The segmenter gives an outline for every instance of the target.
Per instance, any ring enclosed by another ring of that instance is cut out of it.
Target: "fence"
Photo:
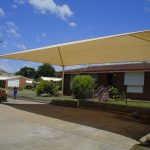
[[[109,86],[106,87],[102,86],[100,87],[96,90],[87,90],[84,92],[84,96],[86,100],[91,100],[96,99],[100,101],[107,101],[109,98],[109,91],[111,87]]]

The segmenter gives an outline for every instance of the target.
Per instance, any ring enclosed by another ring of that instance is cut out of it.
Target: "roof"
[[[11,78],[13,77],[5,76],[0,76],[0,80],[7,80]]]
[[[63,78],[50,77],[41,77],[42,80],[47,81],[61,81],[62,79]]]
[[[131,64],[124,64],[106,65],[96,66],[92,66],[87,68],[83,68],[68,70],[65,71],[65,74],[70,74],[85,73],[97,73],[118,72],[134,71],[150,71],[150,63],[133,63]]]
[[[31,80],[26,80],[27,85],[28,84],[32,84],[34,82]]]
[[[12,80],[22,78],[26,78],[24,79],[28,80],[32,81],[34,79],[30,79],[20,75],[17,76],[13,75],[14,76],[0,76],[0,80]]]
[[[45,63],[62,66],[69,66],[83,64],[101,64],[105,63],[126,62],[137,62],[150,61],[150,30],[145,31],[135,32],[130,33],[114,35],[111,36],[101,37],[73,42],[55,45],[39,48],[33,49],[26,51],[9,54],[5,55],[1,55],[0,58],[22,60]]]

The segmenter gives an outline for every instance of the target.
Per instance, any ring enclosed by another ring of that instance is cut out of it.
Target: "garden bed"
[[[56,105],[64,106],[73,107],[77,107],[77,101],[73,100],[53,100],[52,99],[51,104]]]
[[[139,114],[143,114],[148,115],[150,116],[150,108],[140,107],[135,106],[123,105],[116,104],[106,103],[94,102],[90,101],[80,100],[79,103],[79,107],[91,108],[100,109],[110,110],[112,111],[123,112],[127,113],[138,112]]]
[[[129,113],[134,115],[135,113],[138,116],[142,115],[146,115],[147,118],[150,118],[150,109],[148,108],[133,106],[119,105],[107,103],[103,103],[90,101],[83,100],[79,100],[79,105],[77,101],[69,100],[52,100],[51,104],[56,105],[72,107],[87,108],[99,110],[104,110],[118,112]]]

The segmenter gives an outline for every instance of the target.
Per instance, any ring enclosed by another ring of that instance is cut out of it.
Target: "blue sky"
[[[0,40],[3,40],[3,42],[0,46],[0,54],[3,54],[16,52],[30,49],[45,46],[61,43],[91,38],[115,34],[138,31],[150,29],[150,0],[0,0]],[[40,64],[31,62],[8,60],[0,59],[0,68],[9,72],[14,72],[18,70],[23,66],[36,67]]]

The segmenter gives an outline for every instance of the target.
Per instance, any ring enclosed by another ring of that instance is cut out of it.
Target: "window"
[[[19,80],[8,80],[8,87],[19,87]]]
[[[124,81],[124,85],[127,85],[127,92],[130,93],[143,93],[144,79],[144,72],[126,72],[125,75]]]
[[[128,85],[127,88],[127,92],[130,93],[143,93],[143,86],[135,85]]]
[[[125,75],[124,85],[144,85],[144,72],[126,72]]]

